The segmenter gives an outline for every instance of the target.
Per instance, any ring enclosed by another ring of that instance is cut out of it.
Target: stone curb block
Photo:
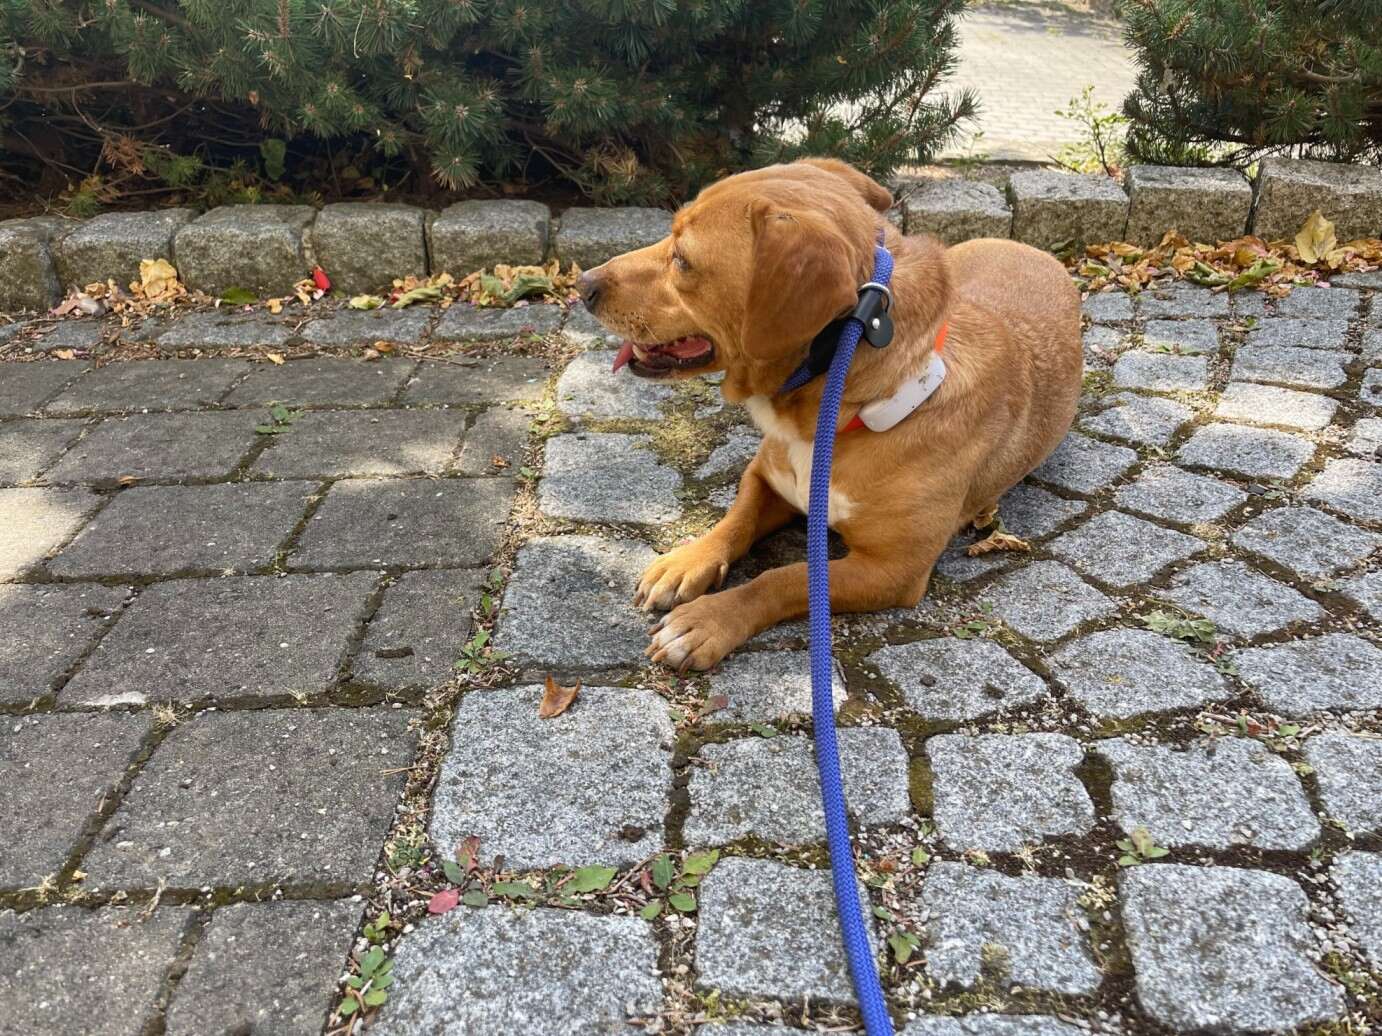
[[[174,244],[181,279],[188,287],[219,296],[231,288],[245,289],[261,296],[287,295],[296,282],[310,275],[312,264],[306,249],[307,229],[316,212],[309,206],[233,205],[212,210],[179,230]]]
[[[52,254],[52,241],[61,232],[54,220],[44,217],[25,220],[11,220],[0,223],[0,310],[42,310],[50,308],[58,302],[62,294]]]
[[[1089,177],[1047,170],[1031,170],[1014,173],[1009,180],[1008,197],[1013,209],[1012,235],[1016,240],[1044,249],[1066,241],[1085,243],[1118,240],[1123,236],[1127,218],[1128,200],[1121,187],[1113,180],[1103,177]]]
[[[906,213],[906,229],[909,234],[930,233],[949,245],[976,238],[1008,238],[1012,228],[1012,212],[1001,192],[990,184],[963,180],[941,180],[937,181],[913,181],[903,188],[902,204]]]
[[[161,258],[175,263],[175,235],[192,220],[195,214],[190,209],[177,208],[151,212],[129,213],[108,213],[94,217],[56,240],[53,252],[60,284],[65,289],[112,279],[123,289],[138,278],[140,260]]]
[[[614,256],[655,243],[670,232],[672,214],[664,210],[638,207],[610,208],[571,208],[562,215],[554,240],[554,252],[564,266],[574,262],[583,270],[598,266]]]
[[[1209,243],[1240,237],[1247,224],[1252,202],[1252,186],[1235,170],[1136,165],[1128,170],[1129,213],[1125,239],[1136,244],[1155,246],[1169,229],[1179,230],[1184,236]]]
[[[430,219],[428,229],[431,269],[433,273],[448,272],[458,278],[474,270],[492,267],[498,263],[518,265],[534,265],[542,263],[547,256],[551,237],[551,212],[545,204],[527,200],[475,200],[455,203]]]
[[[419,208],[402,204],[338,203],[324,206],[310,229],[314,260],[324,268],[336,289],[347,293],[382,292],[390,288],[394,279],[413,275],[425,277],[429,271],[425,232],[426,212]]]
[[[1366,166],[1269,157],[1261,162],[1254,186],[1253,234],[1268,240],[1293,239],[1303,222],[1317,209],[1334,224],[1339,242],[1382,234],[1382,169]]]

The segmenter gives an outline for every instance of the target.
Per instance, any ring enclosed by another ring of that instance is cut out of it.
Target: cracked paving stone
[[[1382,523],[1382,463],[1351,459],[1328,460],[1323,469],[1306,488],[1304,495],[1309,499],[1323,503],[1354,518]]]
[[[812,695],[809,654],[802,651],[768,651],[754,652],[736,651],[713,670],[708,677],[709,697],[723,695],[727,700],[727,706],[712,713],[702,722],[721,723],[769,723],[795,717],[810,717],[812,713]],[[837,711],[846,697],[843,679],[837,662],[832,669],[832,697]]]
[[[283,364],[255,364],[247,376],[224,400],[225,405],[236,407],[257,407],[280,403],[290,407],[308,405],[319,407],[387,404],[393,399],[413,369],[413,361],[385,359],[371,362],[350,358],[314,357],[289,361]]]
[[[1186,524],[1215,521],[1247,500],[1248,494],[1234,486],[1210,477],[1187,472],[1170,464],[1148,465],[1134,482],[1119,488],[1114,495],[1117,505],[1135,512]]]
[[[1228,295],[1181,282],[1165,287],[1154,285],[1140,293],[1138,301],[1139,310],[1145,320],[1165,318],[1204,318],[1225,317],[1229,315]]]
[[[213,311],[193,313],[181,317],[153,339],[160,352],[169,353],[195,349],[200,350],[236,349],[256,347],[281,347],[294,337],[294,330],[279,318],[273,319],[250,313]]]
[[[236,380],[252,368],[252,364],[241,360],[202,359],[198,360],[157,360],[114,362],[88,372],[44,408],[44,413],[57,415],[135,411],[168,411],[203,408],[214,405],[228,392]]]
[[[1253,688],[1268,707],[1284,714],[1299,715],[1323,709],[1360,710],[1382,707],[1382,650],[1363,638],[1347,634],[1333,633],[1324,636],[1238,651],[1235,656],[1242,680]]]
[[[1245,340],[1248,345],[1262,347],[1307,348],[1341,351],[1347,349],[1346,338],[1348,326],[1348,319],[1332,319],[1289,317],[1272,317],[1260,321],[1248,333]]]
[[[385,592],[382,603],[370,621],[363,643],[351,667],[354,678],[367,684],[396,691],[425,689],[441,685],[451,676],[454,664],[471,635],[471,612],[481,598],[484,572],[473,570],[434,570],[403,573]]]
[[[641,571],[657,557],[653,549],[640,541],[603,539],[589,536],[558,536],[532,539],[520,549],[503,599],[496,637],[496,646],[525,664],[576,669],[643,664],[648,639],[646,618],[631,603]]]
[[[256,576],[206,580],[180,580],[149,586],[137,597],[60,694],[62,703],[105,706],[168,700],[298,698],[322,693],[331,687],[376,578],[370,573],[341,576]]]
[[[1137,349],[1123,353],[1114,364],[1113,373],[1114,382],[1118,387],[1163,392],[1186,391],[1202,391],[1208,388],[1209,380],[1208,359],[1204,356],[1189,356],[1143,352]]]
[[[0,643],[0,704],[26,704],[50,692],[96,639],[128,595],[125,589],[94,584],[66,585],[30,585],[0,584],[0,627],[8,634]]]
[[[1055,679],[1096,718],[1119,720],[1195,708],[1231,698],[1235,692],[1213,667],[1197,660],[1187,646],[1148,630],[1118,629],[1094,633],[1068,644],[1049,659]]]
[[[1004,576],[984,589],[980,599],[992,605],[992,614],[1022,636],[1045,642],[1056,640],[1085,622],[1111,615],[1117,611],[1116,603],[1083,581],[1068,567],[1056,561],[1035,561],[1012,573]]]
[[[513,354],[456,357],[451,362],[423,361],[407,383],[403,398],[404,405],[438,405],[455,406],[497,402],[532,402],[542,398],[551,369],[550,365],[540,358]]]
[[[230,475],[256,442],[254,415],[223,412],[219,413],[156,413],[104,418],[45,475],[49,482],[93,482],[124,477],[165,480],[198,479],[221,479]]]
[[[1111,790],[1113,819],[1126,834],[1144,827],[1158,845],[1169,848],[1192,846],[1220,850],[1248,846],[1264,850],[1303,851],[1319,840],[1320,826],[1290,764],[1254,739],[1226,737],[1193,743],[1181,751],[1164,745],[1144,745],[1117,738],[1096,742],[1095,751],[1111,763],[1114,778]]]
[[[1325,428],[1331,423],[1338,405],[1336,401],[1319,394],[1245,382],[1229,384],[1222,394],[1213,415],[1222,419],[1264,425],[1273,425],[1308,431]]]
[[[752,737],[703,746],[698,755],[705,765],[692,770],[689,790],[691,807],[685,822],[685,841],[691,845],[720,845],[750,836],[783,846],[823,842],[826,836],[812,738],[781,734],[770,738]],[[885,728],[848,728],[838,732],[841,763],[851,814],[862,827],[900,823],[910,814],[907,755],[897,731]]]
[[[37,412],[87,368],[87,364],[80,361],[43,361],[4,364],[4,376],[0,378],[0,417],[22,416]]]
[[[556,385],[557,407],[565,414],[572,417],[654,419],[662,416],[662,405],[672,399],[675,391],[671,384],[641,379],[624,370],[612,374],[615,350],[586,352],[576,357],[566,368]]]
[[[401,309],[383,308],[365,311],[353,310],[341,310],[328,317],[312,320],[303,327],[302,334],[305,341],[318,345],[342,347],[357,346],[371,346],[380,341],[404,344],[417,344],[423,340],[434,312],[427,307]]]
[[[455,468],[459,474],[471,476],[493,475],[516,471],[521,467],[533,423],[532,416],[524,410],[514,407],[497,406],[486,411],[477,416],[465,434]]]
[[[1128,295],[1120,291],[1110,291],[1089,295],[1082,304],[1082,314],[1097,322],[1105,322],[1128,321],[1133,319],[1134,311],[1133,299]]]
[[[467,694],[456,712],[451,749],[443,761],[435,792],[430,827],[431,837],[448,853],[468,836],[479,837],[484,855],[502,854],[508,866],[521,868],[597,864],[626,866],[659,851],[664,845],[664,818],[668,810],[672,776],[670,762],[676,733],[665,701],[649,690],[584,686],[568,711],[548,720],[537,715],[544,688],[532,686]]]
[[[1313,508],[1294,506],[1271,509],[1262,513],[1243,526],[1233,535],[1232,540],[1237,546],[1274,562],[1304,579],[1320,579],[1354,566],[1382,545],[1382,537],[1356,528]]]
[[[5,772],[5,794],[0,797],[0,837],[7,848],[0,858],[0,887],[31,888],[60,871],[88,824],[134,760],[152,724],[145,715],[77,713],[32,715],[10,720],[0,730],[0,768]]]
[[[81,420],[22,419],[0,423],[0,482],[20,483],[36,479],[48,468],[79,435],[84,424]]]
[[[294,568],[311,570],[387,566],[418,567],[467,567],[485,563],[499,547],[516,488],[511,479],[354,479],[335,482],[300,538],[300,545],[289,564]]]
[[[1382,369],[1376,368],[1371,368],[1364,373],[1359,392],[1359,399],[1368,404],[1375,407],[1382,407]]]
[[[1280,431],[1223,424],[1211,424],[1199,428],[1177,453],[1176,460],[1192,466],[1209,468],[1253,478],[1290,479],[1313,457],[1314,445],[1305,439]]]
[[[1186,354],[1212,353],[1218,350],[1217,326],[1213,321],[1203,319],[1181,320],[1161,320],[1147,321],[1143,334],[1145,346],[1152,350]]]
[[[1359,574],[1340,585],[1339,592],[1377,621],[1382,621],[1382,568],[1372,571]]]
[[[1258,572],[1240,561],[1227,560],[1201,564],[1176,574],[1169,588],[1158,595],[1181,607],[1210,619],[1221,629],[1234,636],[1252,637],[1280,630],[1295,623],[1318,621],[1324,614],[1319,606],[1290,587]]]
[[[1078,742],[1063,735],[1042,733],[1019,735],[936,735],[924,742],[932,773],[933,814],[940,836],[951,848],[1011,852],[1049,837],[1086,834],[1094,825],[1094,809],[1088,794],[1074,772],[1085,756]]]
[[[1374,459],[1382,459],[1382,418],[1365,418],[1357,421],[1353,427],[1352,433],[1346,447],[1349,452],[1362,457]]]
[[[1000,516],[1009,532],[1025,539],[1038,539],[1053,532],[1068,521],[1084,513],[1089,505],[1083,500],[1067,500],[1039,487],[1023,482],[1009,489],[1002,498],[999,506]]]
[[[432,335],[435,340],[445,342],[489,342],[508,341],[521,337],[527,338],[555,333],[562,323],[563,311],[561,306],[541,303],[517,308],[477,308],[461,304],[453,305],[443,313]]]
[[[704,479],[732,473],[737,474],[742,471],[757,453],[763,438],[755,429],[741,428],[734,428],[729,433],[725,442],[715,448],[707,459],[694,473],[695,478]]]
[[[1129,448],[1106,444],[1076,433],[1069,433],[1057,449],[1029,476],[1072,492],[1091,495],[1121,477],[1138,459],[1136,452]]]
[[[1291,387],[1325,389],[1336,388],[1348,380],[1344,368],[1351,358],[1348,353],[1329,350],[1266,346],[1242,345],[1234,354],[1230,377],[1234,381],[1277,383]]]
[[[1078,902],[1080,892],[1074,884],[1055,878],[1012,877],[954,862],[934,862],[925,875],[920,898],[931,914],[924,940],[927,972],[936,983],[970,989],[984,981],[989,968],[999,974],[991,977],[1001,986],[1018,985],[1027,990],[1078,996],[1095,994],[1102,979],[1078,924],[1085,916]]]
[[[909,1023],[898,1036],[1088,1036],[1088,1030],[1047,1016],[1034,1015],[974,1014],[960,1017],[925,1017]]]
[[[579,432],[554,436],[547,440],[543,476],[539,485],[539,509],[551,517],[599,521],[655,524],[673,521],[682,515],[677,495],[682,483],[679,472],[660,463],[648,436]]]
[[[275,1036],[319,1036],[323,1019],[338,1001],[337,980],[351,948],[352,934],[363,910],[359,902],[306,900],[263,903],[240,903],[223,906],[214,911],[209,927],[198,942],[185,975],[179,980],[167,1011],[166,1036],[201,1036],[221,1032],[271,1033]]]
[[[800,869],[766,859],[723,858],[702,881],[695,950],[699,986],[733,997],[773,997],[788,1001],[811,997],[853,1003],[854,995],[839,931],[829,871]],[[868,899],[861,888],[868,934],[877,953],[877,934],[867,912]]]
[[[81,489],[16,488],[0,490],[0,580],[12,579],[27,572],[72,535],[102,503],[102,498]]]
[[[0,914],[0,945],[6,946],[7,965],[0,973],[0,994],[6,1005],[5,1029],[19,1036],[141,1036],[153,1022],[165,976],[174,961],[192,910],[164,905],[145,920],[142,916],[147,907],[92,910],[70,906]]]
[[[173,889],[321,883],[352,887],[370,880],[414,756],[415,737],[407,731],[412,713],[389,708],[259,710],[203,713],[175,728],[154,752],[83,862],[90,888],[153,887],[164,881]]]
[[[446,470],[458,449],[464,433],[465,415],[459,411],[332,411],[303,413],[281,434],[271,436],[270,447],[258,456],[251,470],[256,474],[279,478],[329,478],[439,474]]]
[[[518,911],[499,905],[478,910],[461,908],[421,923],[417,931],[403,939],[394,958],[394,982],[387,1004],[371,1027],[371,1036],[433,1036],[441,1032],[479,1036],[570,1036],[576,1032],[604,1036],[636,1036],[646,1030],[629,1017],[658,1014],[664,998],[658,972],[658,945],[650,925],[638,919],[542,908]]]
[[[867,661],[900,690],[908,708],[927,720],[963,722],[978,719],[997,711],[1030,703],[1047,695],[1045,681],[1017,661],[995,642],[983,638],[963,640],[943,637],[884,647],[868,657]]]
[[[1339,318],[1336,322],[1342,324],[1355,315],[1359,304],[1360,296],[1358,291],[1349,288],[1333,287],[1327,289],[1302,287],[1291,291],[1289,295],[1278,300],[1277,311],[1282,317]]]
[[[1166,566],[1185,560],[1206,548],[1204,541],[1117,511],[1105,511],[1052,542],[1048,548],[1057,557],[1070,563],[1083,574],[1110,586],[1121,588],[1151,580]]]
[[[1168,399],[1144,396],[1129,392],[1122,392],[1106,398],[1107,407],[1095,415],[1081,420],[1082,429],[1113,438],[1144,445],[1166,446],[1182,424],[1194,417],[1194,411],[1188,406]]]
[[[1377,896],[1377,890],[1382,887],[1382,854],[1351,851],[1336,856],[1331,872],[1340,906],[1349,923],[1349,932],[1361,948],[1364,955],[1375,968],[1382,968],[1382,897]]]
[[[1382,832],[1382,740],[1342,733],[1326,733],[1307,739],[1301,752],[1315,771],[1320,798],[1328,815],[1342,821],[1347,829],[1354,834],[1376,834]]]
[[[1174,1030],[1206,1030],[1224,1034],[1288,1030],[1337,1018],[1345,1009],[1340,991],[1317,971],[1310,960],[1317,951],[1307,922],[1308,900],[1293,880],[1276,874],[1225,867],[1200,867],[1160,863],[1123,869],[1118,877],[1122,914],[1131,952],[1138,1000],[1152,1019]]]
[[[121,492],[46,566],[52,574],[65,578],[131,576],[166,576],[189,571],[243,574],[269,566],[307,508],[309,500],[320,488],[312,482],[230,483],[202,486],[136,486]]]

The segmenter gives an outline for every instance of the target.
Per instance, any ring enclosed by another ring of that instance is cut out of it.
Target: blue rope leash
[[[814,444],[807,519],[807,550],[810,650],[815,741],[835,900],[850,972],[868,1036],[894,1036],[892,1022],[887,1009],[860,902],[849,833],[832,694],[832,647],[827,536],[829,489],[837,425],[847,372],[864,327],[856,318],[846,323],[828,370],[819,410]],[[893,256],[881,244],[875,247],[874,281],[887,286],[893,273]],[[799,370],[784,386],[784,391],[800,386],[792,383],[804,372]]]

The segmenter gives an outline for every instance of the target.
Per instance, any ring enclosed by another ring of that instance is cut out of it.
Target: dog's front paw
[[[733,610],[724,599],[727,595],[710,595],[676,607],[650,630],[651,642],[646,651],[653,661],[665,663],[683,673],[689,669],[704,670],[711,668],[747,638],[747,634],[733,618]]]
[[[645,611],[666,610],[699,597],[712,587],[722,584],[728,569],[728,561],[718,549],[704,537],[674,549],[656,559],[642,574],[633,603]]]

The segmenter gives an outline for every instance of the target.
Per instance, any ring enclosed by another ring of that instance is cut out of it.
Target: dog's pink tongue
[[[612,369],[612,373],[616,373],[634,358],[634,346],[632,342],[625,340],[622,344],[615,359]]]

